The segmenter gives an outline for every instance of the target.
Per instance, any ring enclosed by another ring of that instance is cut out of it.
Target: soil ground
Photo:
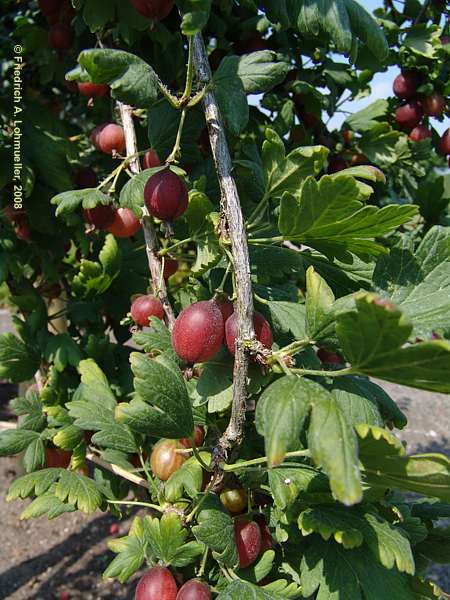
[[[1,525],[0,550],[0,599],[19,600],[52,600],[60,598],[61,592],[69,592],[71,600],[132,599],[138,575],[134,577],[125,585],[101,579],[101,574],[114,556],[107,547],[111,524],[118,522],[112,517],[101,513],[88,517],[80,513],[71,513],[51,522],[44,518],[20,522],[18,518],[24,506],[23,502],[6,503],[5,496],[8,486],[18,474],[19,465],[16,459],[5,458],[0,460],[0,503]],[[408,453],[421,452],[440,452],[450,456],[450,440],[448,430],[450,419],[450,397],[383,383],[384,387],[407,415],[409,422],[407,428],[398,434],[408,444]],[[432,569],[429,574],[445,591],[450,592],[450,567],[440,566]],[[0,385],[0,420],[9,417],[4,411],[6,396],[15,392],[9,387]],[[128,531],[131,519],[120,521],[118,537]],[[8,328],[7,315],[0,310],[0,332]]]

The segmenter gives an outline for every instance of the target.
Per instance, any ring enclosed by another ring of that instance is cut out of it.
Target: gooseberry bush
[[[425,576],[430,563],[450,560],[450,533],[438,521],[450,515],[450,461],[441,454],[410,454],[394,432],[406,426],[406,416],[380,385],[380,380],[450,394],[450,320],[449,129],[441,137],[434,126],[446,118],[450,71],[448,25],[444,21],[444,2],[385,2],[372,17],[356,0],[128,0],[105,2],[91,0],[32,2],[7,2],[0,24],[4,40],[9,29],[24,48],[21,181],[24,202],[13,201],[10,82],[13,65],[10,48],[2,50],[2,107],[0,280],[2,297],[12,311],[16,332],[0,335],[0,377],[23,385],[23,394],[12,402],[19,424],[0,433],[0,456],[22,454],[26,474],[12,483],[8,500],[31,498],[20,518],[64,518],[64,513],[109,511],[120,517],[140,506],[127,536],[108,542],[115,556],[103,575],[124,582],[139,571],[135,600],[279,600],[284,598],[418,600],[445,597]],[[351,102],[368,95],[373,77],[391,66],[399,70],[391,97],[346,114],[342,129],[330,130],[327,121]]]

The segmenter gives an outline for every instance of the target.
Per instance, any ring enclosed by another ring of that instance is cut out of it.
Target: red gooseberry
[[[185,448],[177,440],[167,439],[161,439],[153,448],[150,458],[150,465],[153,472],[157,477],[163,481],[165,481],[182,466],[186,459],[186,455],[177,452],[177,450]]]
[[[73,32],[71,28],[66,24],[62,23],[56,23],[50,28],[48,37],[48,41],[51,48],[58,50],[68,50],[72,46],[73,40]]]
[[[239,558],[239,563],[241,568],[246,568],[255,562],[261,551],[261,545],[262,541],[261,536],[261,531],[258,525],[255,521],[244,521],[236,520],[234,524],[236,545],[237,547]]]
[[[155,566],[149,570],[140,578],[135,591],[135,600],[176,600],[177,594],[177,584],[170,570],[165,567]]]
[[[91,136],[91,139],[95,147],[103,153],[111,155],[114,151],[121,154],[125,148],[125,139],[123,127],[113,123],[108,124],[105,124],[94,130]]]
[[[185,583],[180,589],[176,598],[176,600],[211,600],[211,593],[208,585],[200,580],[196,579],[192,579]]]
[[[394,93],[398,98],[405,99],[410,99],[414,97],[416,93],[419,82],[417,74],[411,71],[406,71],[401,73],[394,79],[393,88]]]
[[[417,101],[411,101],[404,104],[397,108],[395,114],[396,120],[399,125],[405,128],[409,128],[411,129],[418,125],[422,117],[423,113],[422,109],[420,105]]]
[[[141,223],[140,221],[132,209],[125,207],[116,210],[112,224],[108,227],[108,231],[118,238],[127,238],[136,234],[141,229]]]
[[[108,228],[113,222],[115,217],[115,209],[111,204],[107,205],[102,205],[100,204],[95,207],[90,209],[85,209],[83,212],[84,220],[91,225],[93,225],[95,228],[103,230]]]
[[[440,143],[440,150],[442,154],[446,155],[450,154],[450,128],[448,128],[444,133],[441,138]]]
[[[152,295],[143,295],[134,300],[131,306],[131,316],[136,324],[142,326],[149,326],[149,318],[153,316],[163,320],[165,312],[162,304],[159,299]]]
[[[74,182],[79,189],[89,188],[93,188],[97,186],[98,182],[97,176],[94,170],[90,167],[83,167],[74,173]]]
[[[97,84],[89,82],[78,82],[77,85],[79,93],[84,96],[91,97],[101,97],[105,96],[109,93],[110,89],[108,85],[102,84]]]
[[[259,513],[254,516],[254,521],[258,524],[261,532],[261,552],[268,550],[273,548],[274,542],[269,528],[265,516]]]
[[[178,261],[169,258],[165,258],[164,263],[163,276],[166,280],[178,271]]]
[[[412,129],[409,135],[409,139],[415,142],[418,142],[427,138],[432,138],[432,134],[431,130],[425,125],[421,124]]]
[[[202,446],[204,439],[205,435],[205,431],[203,425],[195,425],[193,438],[196,448]],[[191,448],[191,441],[187,438],[181,438],[180,443],[186,448]]]
[[[47,447],[45,450],[45,460],[47,467],[60,468],[67,468],[70,464],[72,453],[59,448],[55,448]]]
[[[172,331],[172,344],[177,355],[189,364],[207,361],[212,358],[217,353],[221,346],[223,339],[224,326],[221,312],[214,301],[200,301],[183,310],[177,318]]]
[[[440,116],[444,111],[446,104],[445,98],[441,94],[437,93],[434,93],[429,96],[424,97],[421,101],[422,107],[425,115],[436,117]]]
[[[145,203],[150,213],[155,217],[164,221],[172,221],[182,215],[188,207],[188,192],[184,181],[172,171],[167,168],[153,175],[148,180],[144,189],[144,195]]]
[[[171,11],[173,7],[174,1],[172,0],[131,0],[131,2],[138,12],[147,18],[153,20],[158,21],[163,19],[168,16]]]
[[[161,161],[157,153],[154,149],[151,149],[145,153],[143,157],[143,165],[144,169],[147,169],[156,167],[161,166]]]
[[[253,320],[254,328],[257,339],[267,348],[271,348],[273,343],[273,338],[271,328],[269,324],[262,314],[256,311]],[[235,348],[237,333],[237,318],[236,313],[233,313],[226,322],[225,327],[226,344],[229,351],[233,354],[235,354]]]

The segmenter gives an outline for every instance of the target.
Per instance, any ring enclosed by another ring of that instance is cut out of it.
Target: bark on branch
[[[254,339],[253,316],[253,300],[250,276],[250,264],[245,226],[236,184],[232,174],[232,163],[223,122],[215,96],[212,90],[208,88],[202,101],[214,160],[221,192],[221,209],[226,220],[227,232],[231,245],[236,286],[237,299],[235,308],[237,315],[238,337],[235,357],[232,412],[229,424],[219,444],[218,453],[223,453],[224,458],[232,446],[240,443],[242,439],[247,397],[247,380],[249,357],[245,344]],[[200,84],[207,86],[211,80],[211,71],[202,35],[197,33],[194,40],[194,64]]]
[[[168,327],[171,330],[175,321],[174,313],[168,297],[166,285],[162,272],[162,263],[158,254],[159,247],[156,232],[145,204],[144,203],[142,223],[146,245],[146,249],[153,287],[154,292],[160,300],[164,308]],[[135,174],[139,173],[141,169],[138,155],[136,155],[138,151],[132,113],[133,109],[131,106],[118,102],[123,127],[125,136],[127,156],[132,156],[129,161],[130,170]]]

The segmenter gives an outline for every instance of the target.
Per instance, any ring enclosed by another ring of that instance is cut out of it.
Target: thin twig
[[[98,456],[91,452],[86,453],[86,459],[131,482],[142,487],[149,489],[149,483],[144,479],[137,475],[135,475],[116,465],[109,463]]]
[[[251,341],[255,339],[253,324],[253,301],[250,274],[250,265],[245,226],[237,189],[232,173],[232,163],[225,132],[224,125],[214,93],[208,85],[212,77],[207,54],[201,33],[194,37],[194,63],[199,81],[206,89],[203,101],[204,112],[221,192],[221,208],[226,222],[222,228],[224,234],[228,235],[231,245],[236,285],[237,297],[235,308],[237,316],[237,338],[234,372],[232,414],[227,428],[216,449],[216,459],[226,456],[231,448],[242,441],[245,418],[247,393],[247,380],[249,357],[247,350]]]
[[[174,313],[168,297],[167,290],[163,274],[161,261],[158,255],[159,246],[157,235],[150,216],[144,203],[142,223],[146,245],[146,249],[153,287],[154,292],[158,297],[163,305],[165,311],[168,328],[172,329],[175,319]],[[134,109],[131,106],[118,102],[123,127],[125,136],[127,156],[130,156],[129,163],[130,169],[135,175],[141,171],[139,159],[137,153],[137,143],[132,114]]]

